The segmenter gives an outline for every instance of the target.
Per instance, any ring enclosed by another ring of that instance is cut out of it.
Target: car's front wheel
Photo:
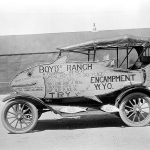
[[[122,101],[120,105],[120,113],[119,111],[120,116],[124,123],[125,123],[129,126],[143,126],[147,125],[150,121],[150,99],[146,94],[138,92],[134,93],[132,93],[126,96]]]
[[[6,104],[3,109],[2,112],[1,116],[2,122],[5,128],[9,131],[13,133],[24,133],[28,132],[34,128],[37,122],[38,118],[38,112],[35,106],[31,103],[24,100],[17,100],[15,101],[11,101]]]

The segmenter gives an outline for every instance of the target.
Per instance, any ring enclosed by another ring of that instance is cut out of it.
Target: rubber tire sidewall
[[[120,105],[119,110],[120,108],[119,113],[121,118],[123,122],[129,126],[134,127],[146,126],[150,121],[150,111],[149,113],[146,120],[142,123],[140,124],[134,124],[128,121],[125,116],[124,111],[124,106],[126,102],[126,100],[127,102],[129,98],[134,96],[141,95],[143,96],[141,97],[146,97],[144,98],[148,99],[149,106],[150,108],[150,99],[146,94],[138,92],[134,93],[132,93],[124,97]]]
[[[31,103],[24,100],[18,100],[14,101],[11,101],[5,104],[5,105],[2,110],[1,117],[2,122],[5,128],[12,133],[20,134],[29,132],[30,131],[36,126],[38,118],[38,112],[36,107]],[[33,118],[32,123],[29,127],[26,128],[21,131],[15,130],[9,127],[10,126],[6,123],[5,118],[6,114],[9,109],[10,105],[12,106],[12,105],[16,103],[16,104],[20,102],[20,103],[24,103],[28,105],[31,109],[33,114]]]

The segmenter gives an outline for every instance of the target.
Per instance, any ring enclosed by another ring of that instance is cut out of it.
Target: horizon
[[[83,0],[77,0],[73,1],[65,0],[64,1],[58,0],[25,0],[27,1],[21,0],[0,0],[0,21],[1,19],[0,28],[0,36],[11,35],[17,35],[40,34],[55,33],[74,32],[78,32],[93,31],[96,27],[96,31],[113,30],[129,29],[150,28],[150,16],[149,18],[150,11],[149,7],[150,5],[150,1],[146,0],[121,0],[123,1],[117,0],[87,0],[89,1]]]

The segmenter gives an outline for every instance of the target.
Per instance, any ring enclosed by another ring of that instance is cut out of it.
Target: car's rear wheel
[[[132,93],[126,96],[122,101],[120,105],[120,110],[119,112],[120,116],[124,123],[128,125],[129,126],[143,126],[147,125],[150,121],[150,99],[146,94],[137,92],[138,93]]]
[[[3,109],[2,112],[1,116],[2,122],[5,128],[9,131],[13,133],[24,133],[28,132],[34,128],[37,122],[38,118],[38,112],[35,106],[31,103],[24,100],[17,100],[15,101],[11,101],[6,104]]]

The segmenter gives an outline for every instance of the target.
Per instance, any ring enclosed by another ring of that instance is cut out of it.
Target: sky
[[[7,35],[13,35],[36,34],[50,33],[67,32],[72,32],[93,31],[93,25],[95,22],[96,29],[97,31],[106,30],[126,29],[141,28],[150,28],[150,0],[0,0],[0,36]]]

